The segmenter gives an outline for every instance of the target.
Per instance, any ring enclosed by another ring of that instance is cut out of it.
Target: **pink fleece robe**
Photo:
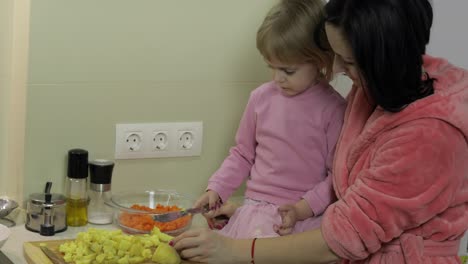
[[[404,263],[459,263],[457,255],[460,240],[468,226],[468,72],[452,65],[443,59],[424,56],[424,67],[431,77],[437,79],[434,83],[435,93],[411,104],[399,113],[392,113],[370,107],[361,89],[354,87],[350,93],[342,132],[337,148],[333,167],[335,191],[339,200],[327,208],[323,218],[322,231],[324,238],[331,249],[338,255],[344,259],[343,263],[383,263],[387,264]]]

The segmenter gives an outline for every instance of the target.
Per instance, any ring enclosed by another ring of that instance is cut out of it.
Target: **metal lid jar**
[[[46,202],[45,197],[45,193],[32,193],[29,197],[27,204],[27,213],[25,227],[29,230],[35,232],[39,232],[41,225],[44,221],[44,211],[43,209]],[[67,229],[66,220],[66,197],[61,194],[52,194],[51,198],[51,202],[53,205],[54,213],[53,220],[55,227],[54,226],[55,233],[64,231]]]

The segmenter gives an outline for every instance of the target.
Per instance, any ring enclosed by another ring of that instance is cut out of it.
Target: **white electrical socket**
[[[126,145],[125,146],[125,150],[128,152],[136,152],[140,151],[142,142],[142,132],[130,132],[126,134],[125,141]]]
[[[167,150],[169,138],[169,134],[168,131],[155,131],[154,130],[152,139],[153,143],[152,150],[155,151],[163,151]]]
[[[169,123],[150,123],[116,124],[116,134],[115,159],[128,159],[148,158],[171,157],[200,156],[203,137],[203,126],[202,122],[173,122]]]
[[[192,131],[188,131],[182,130],[183,131],[178,131],[178,149],[181,150],[189,150],[193,147],[195,139],[193,134]]]

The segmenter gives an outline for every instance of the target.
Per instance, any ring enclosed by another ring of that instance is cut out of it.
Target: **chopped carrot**
[[[152,230],[154,226],[158,227],[162,232],[166,232],[176,230],[184,227],[188,224],[191,219],[191,215],[187,215],[170,222],[160,222],[154,221],[150,215],[134,213],[123,212],[119,218],[121,224],[128,227],[135,229],[144,231],[148,231]],[[170,206],[166,206],[159,204],[154,209],[141,205],[135,204],[131,206],[131,208],[137,210],[150,212],[155,213],[163,213],[177,211],[182,209],[175,205]]]

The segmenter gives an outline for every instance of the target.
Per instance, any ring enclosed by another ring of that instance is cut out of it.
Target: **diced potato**
[[[129,257],[127,256],[120,258],[117,263],[120,264],[129,264]]]
[[[173,237],[160,231],[158,228],[154,228],[151,232],[151,235],[156,235],[159,239],[159,240],[167,243],[173,239]]]
[[[152,258],[153,261],[158,263],[161,264],[178,264],[182,261],[181,260],[178,254],[174,248],[166,244],[162,243],[157,247],[157,248]]]
[[[104,261],[106,257],[106,255],[102,253],[100,254],[96,257],[96,261],[98,264],[103,263],[104,263]]]
[[[101,252],[102,248],[102,244],[95,242],[93,243],[91,243],[90,249],[94,252]]]
[[[59,247],[59,251],[63,253],[65,262],[73,262],[76,264],[117,264],[136,264],[145,262],[152,260],[160,264],[176,264],[180,263],[180,258],[175,250],[164,242],[170,241],[173,237],[164,234],[156,227],[152,230],[151,235],[131,235],[123,234],[121,230],[102,230],[93,228],[89,228],[87,232],[83,232],[79,233],[74,241],[62,243]]]

